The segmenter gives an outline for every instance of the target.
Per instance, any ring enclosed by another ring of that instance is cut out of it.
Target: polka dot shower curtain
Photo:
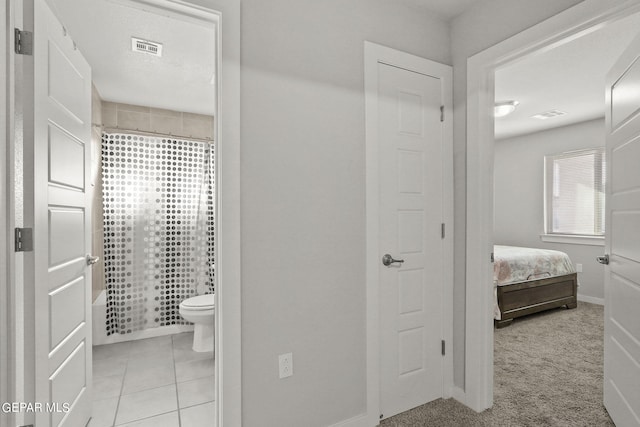
[[[107,297],[107,334],[119,333],[124,334],[155,327],[186,323],[179,314],[179,302],[196,294],[213,293],[215,276],[214,257],[214,147],[212,143],[128,134],[104,133],[102,140],[102,162],[105,256],[105,277]]]

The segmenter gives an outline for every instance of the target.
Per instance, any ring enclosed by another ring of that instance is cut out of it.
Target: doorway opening
[[[494,304],[493,285],[493,265],[485,261],[493,253],[494,235],[494,157],[495,153],[494,126],[489,114],[497,100],[495,96],[495,78],[501,67],[505,67],[549,51],[615,22],[638,11],[638,5],[605,6],[588,0],[552,18],[470,58],[468,62],[468,73],[467,160],[467,278],[483,278],[479,282],[467,281],[467,301],[478,301],[480,304],[466,304],[466,363],[465,370],[467,403],[475,410],[481,411],[493,405],[493,359],[494,345],[493,312]]]
[[[134,0],[130,1],[126,0],[79,2],[69,2],[52,0],[46,2],[49,9],[53,9],[54,20],[64,22],[66,26],[56,25],[48,25],[47,34],[55,30],[57,38],[64,38],[65,49],[70,50],[73,43],[73,50],[88,52],[95,51],[98,44],[92,44],[90,38],[80,36],[83,32],[78,25],[84,25],[93,18],[107,21],[107,13],[100,14],[96,13],[96,8],[103,5],[110,6],[114,5],[128,10],[122,21],[133,17],[141,12],[152,14],[174,21],[184,23],[196,27],[204,28],[216,35],[211,40],[212,51],[211,60],[215,67],[204,79],[202,93],[213,93],[211,105],[218,117],[215,123],[210,123],[209,129],[213,135],[212,140],[227,143],[226,149],[219,149],[217,160],[226,164],[223,174],[218,168],[213,170],[220,176],[224,175],[225,179],[217,179],[216,182],[224,181],[224,192],[222,186],[218,189],[215,206],[219,215],[217,219],[218,230],[223,230],[215,243],[219,254],[224,247],[225,251],[224,257],[219,257],[216,264],[219,283],[224,271],[225,278],[229,284],[224,292],[218,291],[215,297],[218,301],[215,316],[219,319],[214,323],[218,329],[215,335],[217,360],[227,359],[231,362],[223,368],[219,362],[215,367],[216,375],[211,394],[217,397],[215,405],[209,405],[212,410],[214,406],[219,406],[218,411],[207,412],[207,421],[212,418],[223,419],[223,407],[229,408],[224,417],[232,424],[239,424],[240,404],[239,394],[240,386],[239,375],[240,367],[236,360],[240,360],[239,333],[240,320],[239,287],[239,201],[239,138],[239,64],[235,61],[222,60],[223,56],[227,58],[238,58],[239,46],[239,5],[235,2],[210,2],[211,9],[180,1],[160,1],[144,2]],[[15,330],[9,330],[8,336],[10,349],[15,352],[15,357],[9,358],[9,367],[3,366],[2,377],[10,379],[6,393],[7,401],[34,401],[33,394],[40,397],[43,402],[44,389],[39,393],[31,389],[32,380],[28,377],[34,373],[30,366],[32,361],[29,348],[23,348],[21,341],[15,338],[21,336],[19,327]],[[148,109],[155,108],[157,113],[167,119],[176,119],[173,113],[178,112],[183,114],[182,124],[190,120],[191,129],[198,128],[199,123],[193,123],[195,116],[207,116],[179,106],[181,99],[174,100],[169,104],[154,106],[150,103],[119,99],[117,96],[110,97],[113,101],[105,101],[135,107],[139,104]],[[32,340],[34,334],[30,332],[33,321],[33,307],[30,299],[32,295],[26,292],[22,300],[18,301],[21,306],[11,314],[16,317],[15,322],[19,325],[24,321],[26,330],[24,347],[31,346],[26,341]],[[27,2],[24,11],[24,22],[22,14],[22,4],[17,7],[8,7],[6,11],[13,13],[8,16],[9,27],[18,27],[31,25],[34,17],[30,17],[29,3]],[[28,58],[24,61],[22,57],[16,59],[15,76],[12,72],[7,77],[8,87],[12,88],[11,95],[16,92],[16,104],[18,100],[22,86],[20,68],[24,62],[28,64]],[[21,263],[17,256],[8,258],[12,263],[13,271],[17,277],[15,281],[19,288],[22,283],[27,290],[36,286],[26,278],[21,284]],[[11,118],[15,111],[17,116],[22,113],[22,106],[13,104],[13,96],[7,96],[7,117]],[[10,157],[6,162],[12,166],[7,169],[13,171],[13,163],[20,163],[22,154],[16,147],[15,151],[7,150]],[[23,206],[19,200],[11,200],[8,204],[9,209],[15,208],[16,212],[23,209],[28,210],[30,206]],[[157,101],[167,101],[163,97],[162,85],[158,85],[151,91]],[[182,68],[183,73],[193,68],[202,73],[204,70],[196,66],[190,68],[187,61],[177,61],[177,66]],[[70,79],[58,78],[57,88],[65,84],[74,83],[75,74],[65,74]],[[144,28],[145,20],[140,20],[133,22],[139,32],[150,31],[150,27]],[[217,389],[228,388],[231,392],[225,395],[225,405],[217,403],[222,400],[222,394]],[[194,95],[188,96],[186,91],[180,92],[189,104],[198,98]],[[9,231],[18,221],[13,220],[14,214],[8,211]],[[154,133],[153,129],[149,130],[140,128],[133,129],[139,138],[141,133]],[[22,414],[14,414],[18,424],[29,424],[28,419],[21,419]],[[225,13],[226,26],[223,33],[220,29],[221,13]],[[152,73],[147,72],[143,77],[149,82],[153,82],[156,76]],[[115,38],[113,33],[103,31],[100,35],[104,38]],[[15,63],[13,54],[5,51],[9,64]],[[17,134],[21,130],[22,125],[16,116],[15,128]],[[205,37],[199,37],[200,44],[196,44],[194,49],[203,48]],[[158,126],[176,125],[175,121],[165,120]],[[84,187],[83,182],[89,185],[89,178],[85,180],[70,182]],[[90,125],[93,120],[86,120],[83,113],[81,123]],[[131,122],[133,114],[125,114],[123,120]],[[95,262],[95,257],[87,256],[86,263],[91,264]],[[92,90],[86,90],[84,82],[80,89],[85,94],[90,94]],[[35,0],[38,8],[45,4],[45,0]],[[225,79],[221,85],[221,68],[225,69]],[[91,290],[88,286],[84,293],[89,301]],[[83,248],[90,252],[89,245],[83,244],[74,247]],[[97,121],[94,129],[98,134],[102,129]],[[192,142],[199,138],[192,133],[188,135]],[[7,370],[15,373],[15,377],[9,377],[5,375]],[[14,192],[8,189],[3,195],[13,196]],[[16,175],[16,193],[21,180]],[[65,96],[65,91],[54,93],[54,96]],[[226,95],[223,102],[218,95],[221,91]],[[174,52],[179,52],[184,49],[180,46],[175,46]],[[166,28],[161,28],[160,32],[164,31],[169,34],[174,33]],[[47,40],[46,34],[43,30],[40,40]],[[174,133],[170,130],[163,129],[164,135]],[[64,163],[64,155],[55,161]],[[98,31],[97,25],[87,31]],[[73,281],[73,289],[81,288]],[[223,226],[221,217],[225,217],[224,222],[229,226]],[[40,46],[37,51],[42,52],[47,51]],[[96,87],[105,87],[104,83],[98,83]],[[64,172],[64,168],[58,168],[55,172]],[[111,57],[114,63],[120,62],[115,57]],[[14,135],[12,129],[7,129],[11,134],[12,140]],[[91,306],[84,312],[90,315]],[[82,163],[70,162],[68,163],[75,166]],[[20,369],[16,372],[13,368],[15,364]],[[89,145],[87,141],[85,152],[89,151]],[[176,313],[165,317],[178,317]],[[135,74],[135,70],[129,69],[130,74]],[[75,149],[74,155],[83,150]],[[89,227],[82,227],[89,231],[94,231]],[[75,357],[74,362],[80,360],[80,356]],[[140,113],[140,111],[130,111],[127,113]],[[170,135],[172,140],[176,140],[175,135]],[[81,104],[75,103],[74,107],[87,104]],[[135,119],[145,119],[139,115]],[[82,108],[83,111],[89,111],[89,108]],[[225,54],[221,51],[224,44]],[[67,101],[71,98],[67,97],[62,100]],[[80,362],[77,362],[75,368],[78,368]],[[128,33],[125,38],[133,36]],[[223,305],[222,300],[229,301]],[[116,31],[114,27],[107,29]],[[139,33],[132,37],[140,37]],[[14,34],[12,29],[8,34]],[[98,105],[103,105],[100,99]],[[63,108],[65,103],[59,103]],[[24,307],[24,313],[19,309]],[[22,372],[27,379],[22,378]],[[176,106],[180,109],[172,110]],[[67,147],[74,146],[67,143]],[[73,295],[80,295],[79,291]],[[10,128],[13,122],[6,127]],[[191,406],[197,403],[192,401]],[[126,128],[135,126],[122,126]],[[16,134],[16,139],[21,137]],[[86,343],[91,343],[89,338]],[[73,37],[77,37],[77,43]],[[166,48],[163,53],[167,54]],[[25,114],[29,113],[26,108]],[[12,285],[13,281],[6,286]],[[44,298],[40,297],[41,303]],[[85,353],[84,347],[81,352]],[[88,328],[82,326],[83,330]],[[39,333],[34,336],[43,335]],[[224,119],[219,118],[224,115]],[[74,171],[79,167],[74,167]],[[15,326],[10,323],[10,327]],[[174,376],[176,371],[174,366]],[[224,34],[224,43],[222,40]]]
[[[602,406],[603,393],[604,295],[604,267],[595,260],[604,252],[604,188],[605,107],[602,96],[605,77],[621,53],[636,35],[640,23],[638,14],[622,19],[548,50],[495,69],[495,104],[517,103],[514,112],[495,119],[494,172],[494,284],[497,294],[494,336],[494,413],[503,413],[518,393],[526,391],[530,404],[516,415],[534,419],[552,414],[569,424],[571,415],[560,409],[570,404],[585,405],[578,411],[598,425],[609,425],[611,420]],[[543,399],[549,399],[549,406],[526,415],[528,407],[534,408]],[[588,361],[588,369],[578,361]],[[527,262],[535,257],[535,264]],[[574,279],[579,287],[573,288]]]
[[[140,421],[165,422],[176,426],[203,423],[215,417],[214,334],[216,247],[215,237],[218,160],[215,155],[217,116],[219,24],[215,15],[198,19],[176,11],[156,10],[137,2],[53,2],[60,21],[92,68],[92,238],[95,263],[92,268],[93,422],[102,425],[116,425]]]

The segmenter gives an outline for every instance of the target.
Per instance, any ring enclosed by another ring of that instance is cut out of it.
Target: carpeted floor
[[[603,306],[579,302],[577,309],[569,310],[562,308],[514,320],[511,326],[495,330],[494,361],[494,407],[479,414],[452,399],[444,400],[440,399],[383,421],[380,426],[387,427],[432,426],[436,427],[499,426],[527,427],[554,426],[568,427],[573,426],[614,426],[603,405]]]

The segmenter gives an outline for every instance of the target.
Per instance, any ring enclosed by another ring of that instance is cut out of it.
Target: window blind
[[[604,235],[605,229],[604,207],[605,201],[604,195],[606,174],[605,167],[605,155],[604,148],[599,148],[545,156],[545,230],[547,234],[561,234],[599,236]]]

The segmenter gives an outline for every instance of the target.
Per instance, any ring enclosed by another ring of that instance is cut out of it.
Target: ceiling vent
[[[132,50],[135,52],[139,52],[144,53],[155,56],[160,57],[162,56],[162,44],[132,37]]]
[[[556,109],[537,114],[530,117],[537,119],[544,120],[556,117],[562,116],[567,114],[567,113]]]

